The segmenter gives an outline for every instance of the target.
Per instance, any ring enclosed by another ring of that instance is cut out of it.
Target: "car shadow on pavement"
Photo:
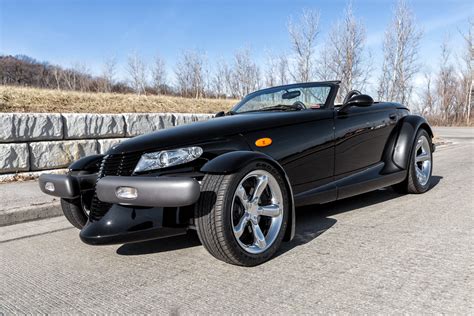
[[[120,255],[124,255],[128,256],[133,255],[141,255],[164,252],[172,251],[182,249],[189,248],[201,245],[199,239],[194,231],[190,231],[184,235],[175,236],[159,239],[141,242],[125,244],[121,246],[117,249],[116,253]]]
[[[297,208],[296,213],[296,230],[294,239],[290,242],[284,243],[275,256],[281,255],[294,248],[310,242],[328,230],[338,221],[330,216],[347,212],[356,211],[361,208],[371,206],[401,197],[402,195],[389,188],[384,188],[353,197],[320,205],[314,205]],[[438,184],[443,177],[439,176],[432,176],[430,190]]]
[[[314,205],[296,208],[296,230],[294,239],[290,242],[283,243],[276,256],[281,255],[294,248],[310,242],[331,228],[338,221],[330,216],[347,212],[356,211],[361,208],[385,202],[403,196],[389,188],[385,188],[349,198],[321,205]],[[175,236],[162,239],[126,244],[119,247],[116,252],[120,255],[140,255],[172,251],[180,249],[190,248],[201,245],[199,239],[195,231],[191,231],[185,235]],[[443,177],[439,176],[432,176],[431,189],[438,185]]]
[[[439,182],[444,178],[441,176],[436,176],[432,175],[431,178],[430,190],[432,189],[439,184]]]

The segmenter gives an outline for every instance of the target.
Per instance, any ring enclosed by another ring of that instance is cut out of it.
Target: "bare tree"
[[[260,70],[256,63],[252,60],[251,55],[249,49],[244,49],[235,53],[234,58],[234,64],[232,74],[233,78],[233,82],[232,87],[234,89],[234,93],[236,97],[242,97],[246,95],[255,90],[259,89],[261,85]]]
[[[432,74],[428,72],[424,72],[424,81],[419,100],[419,110],[420,114],[430,116],[435,114],[435,110],[437,97],[433,88],[433,83]]]
[[[437,76],[436,85],[437,93],[439,100],[439,104],[443,121],[448,124],[455,109],[456,101],[456,92],[458,85],[457,79],[455,75],[455,71],[453,66],[450,60],[451,54],[447,40],[445,40],[441,46],[441,52],[439,72]]]
[[[288,57],[284,54],[275,55],[268,51],[266,58],[265,66],[264,71],[264,83],[267,88],[272,86],[288,84],[289,82],[289,76],[288,71],[289,73]]]
[[[158,94],[162,94],[165,92],[166,82],[166,66],[164,61],[160,56],[156,56],[154,62],[152,69],[152,77],[153,87],[156,93]]]
[[[58,91],[59,90],[61,89],[61,85],[62,71],[59,67],[55,66],[53,66],[52,73],[55,80],[56,86]]]
[[[182,97],[183,96],[199,98],[204,96],[206,82],[205,59],[205,55],[195,51],[185,51],[182,55],[176,66],[175,71],[178,89]]]
[[[238,87],[235,80],[234,79],[234,72],[231,66],[225,64],[225,67],[223,69],[223,73],[225,80],[225,90],[228,96],[230,96],[234,98],[237,97],[238,92],[237,94]]]
[[[365,49],[366,32],[363,23],[354,17],[350,1],[344,13],[343,21],[338,21],[331,31],[328,38],[329,42],[320,59],[321,66],[318,74],[326,80],[331,77],[341,81],[338,98],[340,102],[348,92],[353,89],[363,89],[367,83],[368,75],[370,72],[370,67]]]
[[[132,87],[136,94],[141,95],[139,94],[145,93],[146,83],[146,78],[147,76],[145,64],[141,57],[135,52],[128,57],[127,70],[128,74],[130,75],[130,79]]]
[[[76,90],[77,86],[77,73],[71,68],[64,70],[62,76],[63,79],[67,90]]]
[[[280,85],[288,84],[289,82],[289,76],[288,71],[289,73],[288,57],[284,54],[280,54],[277,58],[278,65],[277,66],[277,71],[278,81]]]
[[[228,95],[228,81],[227,83],[228,74],[230,71],[229,67],[225,60],[221,59],[217,62],[213,77],[212,78],[212,88],[216,97],[218,98],[225,97]]]
[[[111,92],[114,82],[116,73],[117,61],[115,57],[108,57],[104,62],[102,69],[102,77],[103,81],[102,83],[101,90],[104,92]]]
[[[265,86],[267,87],[271,87],[277,85],[278,79],[278,60],[271,52],[267,52],[264,73]]]
[[[330,51],[331,51],[330,40],[325,43],[324,47],[318,57],[317,62],[317,66],[315,70],[315,78],[321,81],[338,80],[339,78],[333,73],[332,69]]]
[[[273,86],[282,85],[289,83],[289,73],[288,58],[284,53],[277,55],[270,52],[266,52],[265,65],[263,72],[263,79],[265,87],[269,87]]]
[[[65,86],[67,90],[76,90],[84,92],[89,91],[91,80],[92,82],[92,77],[89,70],[85,64],[77,62],[78,63],[74,63],[72,67],[61,71],[62,72],[61,76]]]
[[[214,93],[212,90],[212,75],[211,70],[206,61],[203,68],[203,78],[204,92],[202,96],[203,97],[210,97],[215,94]]]
[[[385,37],[383,45],[384,59],[382,70],[382,75],[379,81],[378,94],[379,98],[390,101],[396,101],[405,104],[409,103],[411,94],[413,89],[413,78],[419,70],[419,66],[417,62],[418,49],[422,33],[416,26],[414,15],[404,0],[399,0],[395,9],[393,18],[385,33]]]
[[[463,102],[465,106],[465,119],[468,126],[470,122],[471,110],[473,106],[472,101],[474,90],[473,84],[474,78],[474,24],[474,20],[469,20],[469,29],[467,33],[461,33],[465,43],[465,49],[461,59],[463,63],[461,67],[461,71],[463,91]]]
[[[91,81],[91,77],[89,68],[83,63],[76,63],[73,68],[73,72],[74,72],[76,77],[78,88],[81,92],[85,92],[90,90]]]
[[[318,11],[316,11],[305,9],[295,23],[295,21],[291,18],[288,24],[288,30],[294,54],[295,54],[296,62],[295,68],[292,75],[294,80],[300,82],[305,82],[310,81],[314,72],[314,64],[316,40],[319,33],[319,23],[320,15]]]

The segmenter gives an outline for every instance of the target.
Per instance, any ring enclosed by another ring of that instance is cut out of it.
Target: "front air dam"
[[[103,217],[97,220],[89,219],[87,223],[80,232],[80,239],[87,244],[94,245],[100,245],[119,244],[144,241],[185,234],[188,228],[182,227],[165,226],[166,216],[175,216],[175,213],[167,214],[164,208],[146,208],[123,206],[114,204]]]

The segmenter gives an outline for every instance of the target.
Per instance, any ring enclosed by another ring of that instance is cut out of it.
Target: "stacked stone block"
[[[128,138],[167,128],[209,119],[214,115],[205,114],[151,113],[98,114],[66,113],[68,114],[50,113],[0,113],[0,174],[4,174],[65,168],[72,162],[84,156],[99,153],[104,153],[114,145]]]

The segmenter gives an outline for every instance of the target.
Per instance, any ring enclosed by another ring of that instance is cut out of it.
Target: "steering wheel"
[[[301,109],[305,109],[307,108],[305,104],[304,103],[300,101],[297,101],[292,104],[294,105],[292,106],[297,107]]]
[[[361,95],[361,92],[358,90],[353,90],[349,91],[343,101],[343,104],[346,104],[353,96],[357,95]]]

